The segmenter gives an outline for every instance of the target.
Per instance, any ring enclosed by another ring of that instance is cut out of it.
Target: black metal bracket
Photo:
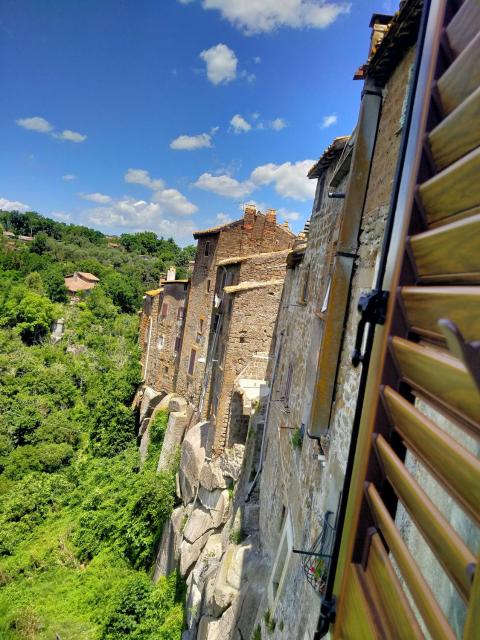
[[[371,291],[360,295],[357,307],[361,317],[358,324],[355,345],[351,358],[353,366],[356,367],[363,361],[365,355],[361,353],[364,332],[366,324],[374,324],[383,325],[385,321],[388,297],[388,291],[373,289]]]
[[[345,193],[333,192],[328,192],[328,197],[334,199],[343,199],[347,196],[346,195]]]
[[[321,604],[320,613],[319,624],[316,632],[314,636],[314,640],[319,640],[325,636],[328,632],[330,624],[334,624],[336,617],[336,599],[334,595],[330,600],[323,599]]]

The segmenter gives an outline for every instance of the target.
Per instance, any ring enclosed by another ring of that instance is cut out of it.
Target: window
[[[164,369],[164,374],[168,374],[169,370],[168,366],[165,366]]]
[[[199,320],[198,325],[198,333],[203,334],[204,326],[204,319],[202,316]]]
[[[210,243],[208,240],[205,244],[205,249],[204,254],[205,256],[209,256],[210,252]]]
[[[179,307],[177,311],[177,318],[178,320],[182,320],[184,317],[185,308],[183,307]]]
[[[308,292],[310,272],[310,265],[306,266],[303,274],[303,278],[301,290],[301,296],[299,302],[303,304],[307,304],[308,300]]]
[[[181,336],[176,336],[175,340],[174,349],[174,350],[177,354],[180,353],[181,349],[182,340]]]
[[[213,332],[215,333],[217,330],[219,323],[220,316],[217,314],[216,314],[213,319]]]
[[[196,351],[197,350],[193,349],[191,351],[188,369],[188,374],[192,376],[194,372],[195,368],[196,356]]]
[[[160,335],[157,342],[157,349],[159,350],[163,349],[165,341],[164,335]]]
[[[206,286],[206,292],[208,293],[210,292],[211,284],[211,280],[209,279],[207,279]]]
[[[293,366],[294,365],[290,364],[289,365],[286,378],[284,396],[283,401],[284,399],[284,405],[288,407],[289,403],[292,384],[293,376]]]
[[[288,567],[289,561],[292,555],[293,541],[293,531],[290,513],[287,513],[284,523],[276,558],[274,564],[267,590],[267,595],[269,604],[270,612],[273,615],[281,593]]]
[[[163,303],[162,306],[161,315],[164,319],[167,316],[168,312],[168,303]]]

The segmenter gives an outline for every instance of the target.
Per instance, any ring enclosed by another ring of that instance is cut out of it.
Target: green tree
[[[52,323],[56,316],[56,309],[54,304],[46,298],[32,291],[27,291],[20,287],[16,287],[7,301],[4,308],[2,323],[5,326],[15,327],[25,342],[31,344],[41,341],[50,331]]]
[[[45,293],[45,289],[44,284],[42,278],[38,272],[34,271],[28,274],[25,279],[25,286],[31,291],[43,296]]]
[[[48,235],[44,231],[40,231],[42,232],[37,233],[34,238],[30,245],[30,251],[37,254],[41,255],[45,253],[47,249],[48,243]]]

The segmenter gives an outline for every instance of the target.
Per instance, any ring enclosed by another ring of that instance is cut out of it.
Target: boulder
[[[203,616],[198,627],[197,640],[232,640],[235,629],[236,616],[234,609],[231,607],[225,611],[225,612],[220,619],[216,619],[209,616]]]
[[[182,576],[185,576],[194,562],[196,562],[201,552],[212,532],[212,530],[206,532],[193,543],[190,543],[184,539],[181,544],[180,549],[180,572]]]
[[[165,523],[158,549],[154,572],[153,581],[156,583],[161,576],[165,576],[172,572],[177,565],[180,551],[180,547],[182,535],[182,528],[186,510],[182,505],[173,511],[169,520]]]
[[[183,534],[184,537],[188,542],[193,543],[209,530],[214,528],[213,521],[209,511],[205,510],[202,508],[195,508],[192,512],[186,524]]]
[[[180,487],[184,504],[191,502],[195,496],[197,489],[201,470],[205,460],[207,439],[209,426],[209,422],[203,422],[197,424],[186,433],[182,446],[179,474]]]
[[[172,466],[172,461],[175,460],[177,450],[183,439],[188,420],[186,412],[175,412],[170,413],[163,441],[157,468],[157,472],[168,471]]]
[[[209,538],[202,551],[192,572],[193,578],[202,591],[205,584],[216,571],[222,556],[222,538],[221,534],[212,534]]]
[[[190,629],[196,625],[200,617],[201,611],[202,595],[201,591],[193,579],[192,575],[191,573],[187,581],[187,587],[188,593],[185,606],[185,613],[187,626]]]
[[[204,508],[208,509],[213,521],[214,528],[218,528],[219,526],[227,521],[229,513],[230,501],[230,496],[228,490],[224,489],[224,490],[217,489],[209,491],[200,485],[198,492],[198,499]]]
[[[253,556],[252,548],[250,544],[243,544],[241,545],[230,545],[223,557],[217,574],[213,596],[212,608],[217,615],[231,605],[234,600],[238,595],[243,584],[248,580],[248,575],[252,572]]]
[[[236,482],[240,475],[242,468],[245,446],[240,444],[234,444],[232,448],[226,449],[218,459],[219,465],[223,473],[223,475],[231,478]]]
[[[224,476],[217,458],[217,460],[213,462],[208,462],[203,465],[200,475],[200,484],[209,491],[212,491],[216,489],[224,489],[228,487],[228,482]]]

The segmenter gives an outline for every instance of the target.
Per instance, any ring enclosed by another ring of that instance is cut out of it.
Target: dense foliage
[[[26,245],[17,242],[15,250],[5,251],[1,257],[0,269],[8,272],[13,270],[25,277],[34,271],[38,274],[46,295],[54,302],[64,302],[67,298],[62,278],[76,271],[88,271],[100,278],[102,288],[117,306],[124,312],[133,312],[138,308],[145,290],[158,286],[160,276],[172,265],[176,265],[178,278],[186,277],[189,261],[195,258],[195,246],[188,246],[182,249],[171,239],[158,238],[153,232],[142,232],[134,234],[124,234],[113,242],[99,231],[76,225],[69,225],[46,218],[34,212],[23,213],[0,211],[0,227],[19,235],[34,235],[34,240]]]
[[[182,593],[175,574],[153,585],[150,574],[163,524],[172,509],[175,491],[174,472],[155,474],[167,416],[159,414],[146,464],[140,465],[136,441],[135,416],[131,406],[140,377],[136,314],[124,312],[136,305],[136,292],[128,304],[122,296],[116,269],[132,269],[128,285],[135,292],[141,290],[143,273],[135,273],[137,262],[126,260],[123,252],[116,268],[96,250],[109,251],[95,231],[75,227],[68,233],[77,234],[80,244],[69,243],[49,222],[33,229],[47,237],[14,250],[5,244],[0,250],[0,638],[7,640],[60,638],[64,640],[116,640],[125,636],[148,640],[180,640],[183,621]],[[102,283],[80,304],[62,303],[63,272],[82,269],[100,274]],[[63,316],[66,330],[60,343],[50,343],[51,321]],[[31,230],[16,226],[17,233]],[[31,224],[39,222],[32,213]]]

